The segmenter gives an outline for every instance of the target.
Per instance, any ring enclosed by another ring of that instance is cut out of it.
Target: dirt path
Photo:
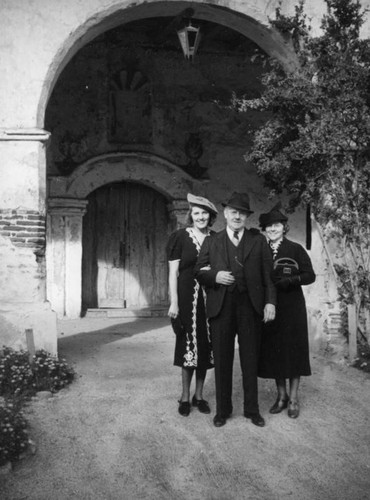
[[[37,443],[37,453],[19,464],[9,475],[1,478],[0,499],[5,500],[95,500],[277,500],[289,498],[295,500],[368,500],[370,496],[370,375],[351,368],[334,365],[318,357],[312,359],[313,376],[303,380],[301,394],[301,414],[297,421],[289,419],[285,413],[274,416],[267,412],[275,396],[273,381],[260,381],[260,406],[267,423],[265,428],[257,428],[242,416],[241,381],[237,355],[234,374],[234,414],[224,427],[217,429],[211,424],[214,413],[214,379],[211,371],[206,383],[205,394],[212,407],[212,414],[204,416],[194,409],[188,419],[178,415],[176,402],[180,391],[180,372],[172,363],[174,339],[166,319],[143,319],[134,321],[94,321],[64,322],[61,326],[60,353],[74,366],[80,377],[70,387],[47,401],[41,400],[32,404],[32,410],[28,417],[32,425],[32,437]]]

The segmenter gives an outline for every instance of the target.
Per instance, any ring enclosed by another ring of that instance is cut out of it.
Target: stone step
[[[91,308],[87,309],[85,316],[87,318],[109,318],[132,317],[136,317],[140,318],[145,317],[166,317],[168,310],[168,305],[164,306],[160,305],[156,306],[137,308]]]

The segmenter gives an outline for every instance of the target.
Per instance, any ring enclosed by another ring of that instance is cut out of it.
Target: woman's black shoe
[[[288,417],[293,418],[298,418],[299,414],[299,405],[298,401],[289,401],[288,410]]]
[[[192,405],[198,408],[198,410],[202,413],[209,414],[211,411],[208,402],[203,399],[197,400],[194,394],[192,401]]]
[[[288,404],[288,399],[284,400],[277,398],[277,399],[274,404],[270,409],[269,412],[272,414],[276,414],[280,413],[285,409],[287,408]]]
[[[188,416],[190,413],[190,403],[188,402],[178,401],[179,403],[178,412],[183,416]]]

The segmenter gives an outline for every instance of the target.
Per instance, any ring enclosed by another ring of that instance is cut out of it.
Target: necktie
[[[237,246],[239,243],[239,235],[238,231],[234,231],[233,235],[234,243]]]

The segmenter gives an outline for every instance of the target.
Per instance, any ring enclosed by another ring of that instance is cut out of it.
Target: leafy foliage
[[[342,295],[347,303],[355,303],[358,310],[369,307],[370,271],[370,200],[369,195],[370,181],[370,41],[360,39],[360,29],[367,13],[358,0],[325,0],[329,13],[322,18],[322,33],[321,37],[312,37],[302,1],[295,9],[295,15],[290,17],[282,15],[279,7],[276,12],[276,19],[270,23],[285,36],[290,37],[297,56],[297,67],[294,72],[286,73],[276,60],[272,62],[272,69],[263,77],[264,91],[257,103],[258,109],[269,112],[269,120],[256,133],[253,146],[247,158],[255,164],[257,171],[263,178],[271,196],[284,193],[289,195],[289,212],[300,206],[310,204],[317,221],[323,226],[326,239],[336,239],[340,256],[336,269]],[[254,101],[250,107],[257,107]]]
[[[0,395],[7,398],[15,396],[20,397],[27,397],[33,394],[35,390],[33,386],[33,373],[29,362],[28,353],[24,351],[16,351],[5,346],[2,353],[0,356]]]
[[[22,407],[26,400],[40,391],[46,390],[56,392],[73,381],[75,374],[74,370],[68,366],[64,359],[59,359],[43,350],[37,351],[30,362],[28,351],[17,351],[5,346],[0,354],[0,466],[9,461],[15,461],[27,448],[29,444],[27,429],[27,423],[22,412]]]
[[[30,363],[28,351],[21,351],[14,350],[8,347],[4,347],[1,355],[0,353],[0,396],[26,398],[33,395],[38,391],[47,390],[55,392],[72,382],[75,374],[73,369],[69,367],[64,359],[59,359],[43,350],[38,350]]]
[[[29,442],[27,427],[27,423],[19,407],[12,402],[2,400],[0,403],[0,466],[1,466],[8,462],[12,462],[18,459],[21,454],[27,449]]]
[[[59,359],[49,354],[44,350],[36,351],[36,354],[33,358],[32,369],[33,373],[34,387],[36,387],[37,391],[46,390],[53,392],[55,392],[63,388],[73,380],[75,375],[74,370],[68,366],[65,359]]]

